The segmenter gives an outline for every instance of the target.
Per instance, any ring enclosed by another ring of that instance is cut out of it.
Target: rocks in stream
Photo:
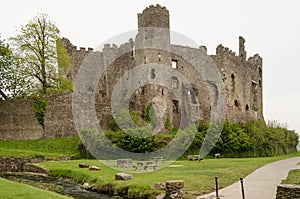
[[[81,186],[85,189],[90,190],[94,187],[88,183],[85,183]]]

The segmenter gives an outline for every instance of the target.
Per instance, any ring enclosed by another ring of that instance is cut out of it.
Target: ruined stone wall
[[[240,36],[240,51],[238,56],[233,52],[227,48],[220,45],[217,47],[216,54],[211,56],[215,62],[219,70],[222,74],[222,78],[224,83],[227,99],[227,119],[230,121],[239,122],[243,122],[255,120],[264,120],[262,112],[262,58],[257,54],[247,59],[246,55],[246,51],[244,51],[244,44],[245,40]]]
[[[44,173],[48,174],[50,172],[45,169],[36,166],[31,164],[31,163],[35,163],[49,161],[62,161],[71,159],[68,157],[66,157],[50,158],[36,157],[0,157],[0,172],[29,172],[40,173]]]
[[[83,47],[78,48],[72,44],[71,43],[67,38],[63,38],[62,41],[67,52],[71,59],[71,68],[67,75],[67,78],[73,82],[75,80],[77,72],[85,58],[89,53],[93,53],[93,48],[88,48],[86,49]]]
[[[99,120],[102,128],[108,128],[109,123],[112,119],[112,115],[111,100],[113,90],[115,85],[126,72],[133,68],[134,64],[134,61],[132,57],[132,50],[129,41],[118,48],[116,45],[109,46],[111,45],[105,45],[103,50],[103,54],[104,64],[107,67],[99,81],[96,93],[95,102],[96,113]]]
[[[276,199],[295,199],[300,198],[300,186],[298,185],[286,184],[282,184],[277,186],[277,190]]]
[[[204,81],[203,77],[201,75],[196,69],[194,65],[192,60],[196,57],[201,54],[200,49],[197,49],[184,46],[172,45],[171,48],[173,53],[171,57],[173,62],[176,62],[176,67],[172,68],[180,73],[181,73],[184,78],[186,78],[189,83],[189,87],[185,86],[182,91],[183,95],[189,95],[193,94],[197,97],[197,101],[196,105],[199,113],[200,114],[198,119],[207,121],[210,119],[211,107],[211,102],[216,100],[215,94],[212,90],[212,97],[210,93],[209,83]],[[183,56],[181,56],[184,55],[184,59]]]
[[[38,123],[37,119],[33,110],[33,101],[27,99],[23,100],[6,100],[0,101],[0,140],[27,140],[42,139],[44,134],[43,127]]]
[[[45,134],[44,138],[70,137],[77,136],[77,133],[74,124],[73,116],[72,111],[72,93],[68,92],[66,93],[62,93],[52,94],[49,98],[49,104],[46,108],[45,116],[44,118]]]
[[[103,66],[95,66],[100,67],[108,66],[100,78],[95,98],[95,109],[102,128],[107,128],[112,118],[111,97],[116,84],[125,75],[127,79],[135,78],[134,73],[128,71],[137,66],[156,64],[169,67],[186,78],[189,84],[185,84],[176,76],[165,74],[165,79],[168,85],[142,85],[135,90],[128,103],[130,108],[143,112],[148,104],[155,104],[164,108],[168,118],[178,127],[182,114],[187,114],[185,108],[178,102],[183,101],[190,103],[192,109],[195,114],[193,120],[203,119],[209,121],[212,107],[220,95],[215,82],[205,81],[191,63],[201,52],[206,51],[206,47],[194,48],[170,44],[169,19],[169,12],[165,7],[157,6],[150,6],[138,15],[138,23],[139,31],[135,39],[131,39],[120,46],[105,44],[102,52],[97,52]],[[239,41],[239,51],[238,56],[229,49],[221,45],[217,47],[215,55],[208,55],[215,63],[221,74],[221,78],[225,86],[227,114],[228,121],[241,122],[256,120],[263,120],[262,107],[262,58],[258,55],[248,58],[245,48],[245,40],[240,36]],[[72,93],[59,93],[50,96],[49,105],[46,109],[45,118],[45,130],[38,124],[32,109],[32,101],[0,101],[0,139],[34,139],[76,136],[72,112]],[[68,39],[63,38],[63,42],[71,59],[71,68],[66,77],[74,82],[79,69],[85,58],[91,53],[95,53],[92,48],[77,48]],[[158,76],[157,71],[146,68],[150,70],[146,78],[154,80]],[[178,92],[182,94],[181,100],[176,98],[173,92]],[[125,88],[120,91],[120,98],[127,92]],[[202,68],[203,72],[208,69]]]
[[[46,161],[42,158],[23,158],[5,157],[0,157],[0,172],[21,172],[25,170],[23,168],[26,163],[33,163]]]
[[[46,108],[45,116],[44,121],[45,130],[45,134],[44,138],[72,137],[77,136],[77,132],[75,128],[72,111],[72,93],[68,92],[66,93],[60,93],[52,94],[49,98],[49,104]],[[82,63],[89,53],[94,53],[92,48],[86,49],[82,47],[78,48],[72,44],[68,39],[64,38],[63,37],[62,41],[71,59],[71,69],[67,74],[67,78],[73,82],[74,82],[79,69]]]

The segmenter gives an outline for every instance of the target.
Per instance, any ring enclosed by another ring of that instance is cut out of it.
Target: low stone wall
[[[39,124],[37,119],[33,110],[33,101],[28,99],[21,99],[17,100],[0,100],[0,140],[31,140],[42,139],[44,134],[43,127]]]
[[[45,174],[49,174],[49,171],[46,169],[44,169],[40,167],[33,165],[29,164],[25,164],[23,167],[23,171],[25,172],[40,173]]]
[[[184,181],[182,180],[171,180],[166,182],[166,193],[165,198],[172,199],[183,199],[184,197]]]
[[[277,190],[276,199],[299,199],[300,197],[300,187],[299,185],[285,184],[280,184],[282,185],[278,185]]]
[[[20,172],[24,171],[24,165],[27,163],[33,163],[46,161],[46,159],[42,158],[23,158],[5,157],[0,157],[0,172]]]
[[[68,160],[71,158],[67,157],[60,157],[53,159],[49,158],[37,157],[26,157],[22,158],[8,157],[0,157],[0,172],[25,172],[44,173],[48,173],[48,171],[42,168],[32,165],[29,164],[31,163],[35,163],[47,161],[52,160],[56,161],[63,160]]]

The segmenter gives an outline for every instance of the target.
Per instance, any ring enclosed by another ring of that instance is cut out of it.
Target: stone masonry
[[[172,88],[176,87],[188,96],[189,100],[194,102],[193,107],[199,114],[195,116],[194,120],[209,120],[211,116],[211,104],[218,96],[218,91],[213,89],[215,87],[214,83],[204,81],[200,75],[195,75],[197,72],[189,61],[193,59],[201,51],[206,51],[206,47],[193,48],[185,46],[172,45],[170,42],[169,21],[169,12],[165,7],[157,6],[150,6],[138,15],[138,25],[139,31],[135,39],[129,39],[129,42],[123,44],[119,47],[115,45],[105,45],[101,53],[101,57],[107,62],[114,60],[106,70],[104,75],[100,79],[96,95],[96,112],[102,128],[107,128],[108,122],[112,119],[111,100],[112,92],[118,80],[125,74],[135,67],[145,64],[162,64],[170,67],[182,74],[190,82],[191,87],[185,87],[182,82],[178,82],[178,77],[168,77]],[[247,59],[245,48],[245,39],[239,36],[239,52],[237,55],[228,48],[221,45],[217,47],[215,55],[209,55],[216,65],[221,74],[225,88],[227,109],[226,116],[227,119],[234,122],[243,122],[257,120],[264,120],[262,112],[262,58],[257,54]],[[154,85],[150,84],[142,86],[133,93],[129,103],[130,108],[144,112],[145,108],[148,104],[157,105],[161,107],[165,107],[167,116],[177,127],[180,122],[180,116],[184,112],[183,108],[170,89],[160,85]],[[78,51],[67,39],[64,39],[66,45],[69,52],[75,68],[71,72],[71,77],[74,78],[78,67],[88,52],[93,53],[91,49]],[[172,52],[184,52],[186,59],[174,53]],[[149,77],[154,78],[156,72],[153,68]],[[160,28],[164,28],[163,31],[159,32],[151,27]],[[151,45],[154,45],[156,49],[150,49]],[[164,49],[170,49],[170,51],[162,50]],[[212,95],[208,95],[212,91]]]
[[[281,184],[277,186],[277,188],[276,199],[299,199],[300,197],[300,187],[299,185],[287,184]]]
[[[21,100],[8,100],[0,101],[0,140],[25,140],[23,139],[29,140],[42,139],[44,134],[43,127],[39,124],[37,119],[33,110],[33,101],[25,99],[26,100]]]

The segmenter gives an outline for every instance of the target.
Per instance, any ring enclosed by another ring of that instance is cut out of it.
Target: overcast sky
[[[215,54],[216,48],[220,43],[238,53],[238,36],[243,36],[246,40],[246,50],[249,56],[259,53],[263,59],[264,116],[266,120],[277,120],[282,123],[286,123],[289,128],[300,132],[300,94],[299,90],[300,82],[300,11],[300,1],[296,0],[277,1],[273,0],[254,0],[250,1],[232,0],[207,1],[193,0],[186,1],[172,0],[167,1],[135,0],[111,0],[107,1],[95,0],[76,1],[64,0],[59,1],[51,0],[28,0],[22,1],[8,0],[1,3],[0,17],[1,21],[0,31],[2,39],[15,35],[15,30],[26,23],[39,12],[46,12],[61,31],[61,36],[67,37],[75,46],[90,47],[95,48],[103,42],[118,34],[137,29],[137,15],[146,7],[152,4],[159,4],[166,7],[170,12],[170,25],[171,30],[178,32],[197,42],[198,44],[207,46],[209,54]]]

